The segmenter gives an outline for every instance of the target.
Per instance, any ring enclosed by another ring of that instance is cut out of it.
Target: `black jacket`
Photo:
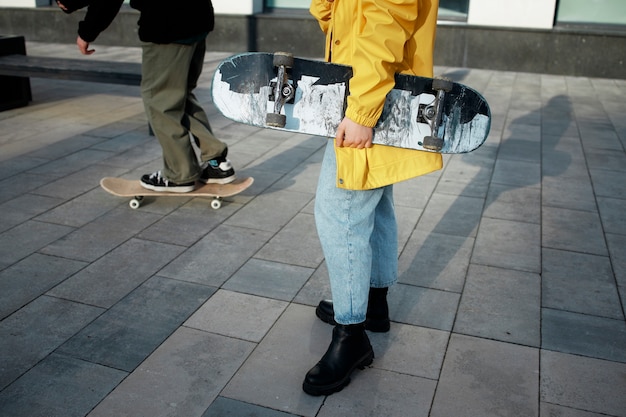
[[[212,31],[214,27],[214,13],[211,0],[130,0],[131,7],[140,11],[139,26],[138,34],[141,41],[156,43],[171,43],[190,39]],[[61,2],[68,8],[67,12],[70,13],[83,7],[89,6],[85,17],[79,24],[78,34],[85,41],[92,42],[110,25],[122,6],[124,0],[65,0]]]

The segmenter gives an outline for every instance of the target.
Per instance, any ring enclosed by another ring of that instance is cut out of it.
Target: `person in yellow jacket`
[[[327,264],[333,300],[322,300],[316,310],[317,317],[335,326],[330,346],[322,358],[305,376],[302,389],[310,395],[330,395],[348,385],[353,370],[371,364],[374,354],[365,330],[384,332],[390,330],[386,290],[397,281],[397,232],[392,184],[441,169],[443,160],[439,154],[372,144],[373,130],[381,114],[387,93],[394,87],[394,73],[433,77],[433,54],[439,0],[312,0],[310,11],[326,35],[326,61],[353,66],[353,72],[345,117],[338,127],[335,139],[327,144],[322,164],[316,197],[315,216],[318,233]]]

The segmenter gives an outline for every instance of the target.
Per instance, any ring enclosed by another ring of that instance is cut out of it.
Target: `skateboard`
[[[101,179],[100,184],[103,189],[111,194],[121,197],[132,197],[129,204],[132,209],[136,209],[140,207],[144,197],[149,196],[182,197],[213,197],[210,206],[214,209],[220,209],[223,198],[233,196],[240,193],[250,187],[255,180],[251,177],[237,179],[233,182],[226,184],[209,184],[199,183],[198,187],[193,191],[185,193],[154,191],[142,187],[139,180],[131,180],[113,177],[106,177]]]
[[[288,53],[276,53],[245,53],[229,57],[221,62],[214,73],[212,85],[212,98],[215,105],[224,116],[235,121],[255,126],[334,138],[337,127],[343,118],[352,70],[349,66],[298,58]],[[446,79],[428,78],[399,74],[395,75],[395,86],[387,96],[381,117],[374,131],[374,144],[445,153],[465,153],[477,149],[486,139],[491,125],[491,115],[488,103],[478,92],[467,86]]]

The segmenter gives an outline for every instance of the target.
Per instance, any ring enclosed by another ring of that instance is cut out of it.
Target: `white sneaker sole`
[[[140,181],[141,187],[154,191],[161,192],[182,193],[186,193],[191,192],[195,190],[195,186],[179,186],[159,187],[147,184]]]

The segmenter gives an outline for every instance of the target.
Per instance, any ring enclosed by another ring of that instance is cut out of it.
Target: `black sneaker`
[[[182,193],[190,192],[195,189],[195,181],[186,183],[178,184],[172,182],[162,176],[161,171],[158,171],[151,174],[143,175],[140,181],[141,186],[147,189],[158,191]]]
[[[209,183],[225,184],[233,182],[236,178],[235,173],[230,160],[226,159],[227,149],[222,154],[216,158],[209,161],[203,170],[199,179],[201,181],[208,184]]]

